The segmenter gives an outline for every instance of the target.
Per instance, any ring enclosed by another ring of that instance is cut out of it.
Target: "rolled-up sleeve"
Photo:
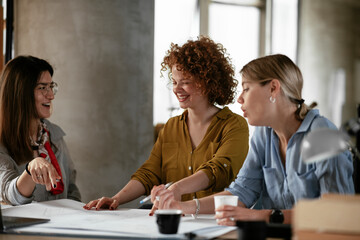
[[[214,192],[223,191],[235,178],[243,164],[249,149],[248,141],[249,137],[248,127],[246,121],[236,117],[235,121],[229,123],[225,126],[222,137],[219,143],[210,143],[208,147],[210,152],[213,153],[210,160],[202,164],[196,171],[204,171],[207,175],[209,179],[209,186]]]
[[[259,159],[263,158],[264,152],[263,147],[261,143],[256,141],[260,136],[251,138],[250,148],[249,152],[243,165],[237,177],[230,187],[225,190],[239,197],[239,201],[243,203],[248,207],[252,206],[258,199],[262,190],[263,180],[264,182],[264,177],[261,164]],[[254,136],[259,134],[259,132],[255,131]]]

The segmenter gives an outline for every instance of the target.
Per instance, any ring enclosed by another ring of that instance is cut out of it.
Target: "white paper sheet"
[[[234,227],[226,227],[217,225],[213,215],[200,215],[196,220],[189,216],[182,217],[179,227],[178,234],[165,235],[158,232],[155,216],[149,216],[150,210],[134,209],[120,209],[113,211],[108,210],[92,211],[83,209],[84,203],[66,199],[61,200],[57,200],[30,204],[3,209],[2,211],[4,216],[13,216],[43,218],[48,218],[52,220],[47,223],[16,229],[15,232],[32,233],[36,233],[62,235],[101,236],[115,237],[119,236],[153,238],[184,238],[184,234],[191,232],[199,236],[207,238],[213,238],[219,236],[237,228]]]

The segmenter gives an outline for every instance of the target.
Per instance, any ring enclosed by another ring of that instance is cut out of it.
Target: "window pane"
[[[272,53],[275,54],[280,53],[286,55],[290,58],[296,63],[297,38],[297,21],[298,17],[297,10],[298,0],[273,0],[273,8],[272,19],[273,23],[272,36]]]
[[[241,90],[241,78],[239,72],[244,65],[250,61],[258,57],[259,51],[260,11],[257,7],[248,7],[231,5],[215,3],[211,3],[209,9],[209,36],[216,42],[222,43],[227,50],[234,66],[235,66],[236,78],[239,82],[238,89],[239,93]],[[240,108],[240,104],[236,103],[229,105],[229,107],[232,111],[241,115],[243,114]]]
[[[180,114],[183,110],[179,109],[179,105],[177,100],[168,84],[168,77],[160,78],[160,65],[164,57],[172,42],[179,44],[183,44],[189,39],[196,39],[199,33],[199,23],[196,6],[196,1],[192,0],[155,0],[155,29],[154,52],[154,109],[153,120],[154,124],[159,123],[164,123],[168,120],[170,116],[174,116]]]

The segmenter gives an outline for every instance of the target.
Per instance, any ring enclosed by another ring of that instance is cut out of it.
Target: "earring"
[[[275,103],[276,102],[276,98],[274,98],[271,96],[269,100],[270,100],[271,103]]]

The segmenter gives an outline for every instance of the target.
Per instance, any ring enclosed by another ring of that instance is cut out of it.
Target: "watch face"
[[[270,217],[269,222],[272,223],[283,223],[284,221],[284,217],[282,211],[277,209],[274,209],[271,214]]]

